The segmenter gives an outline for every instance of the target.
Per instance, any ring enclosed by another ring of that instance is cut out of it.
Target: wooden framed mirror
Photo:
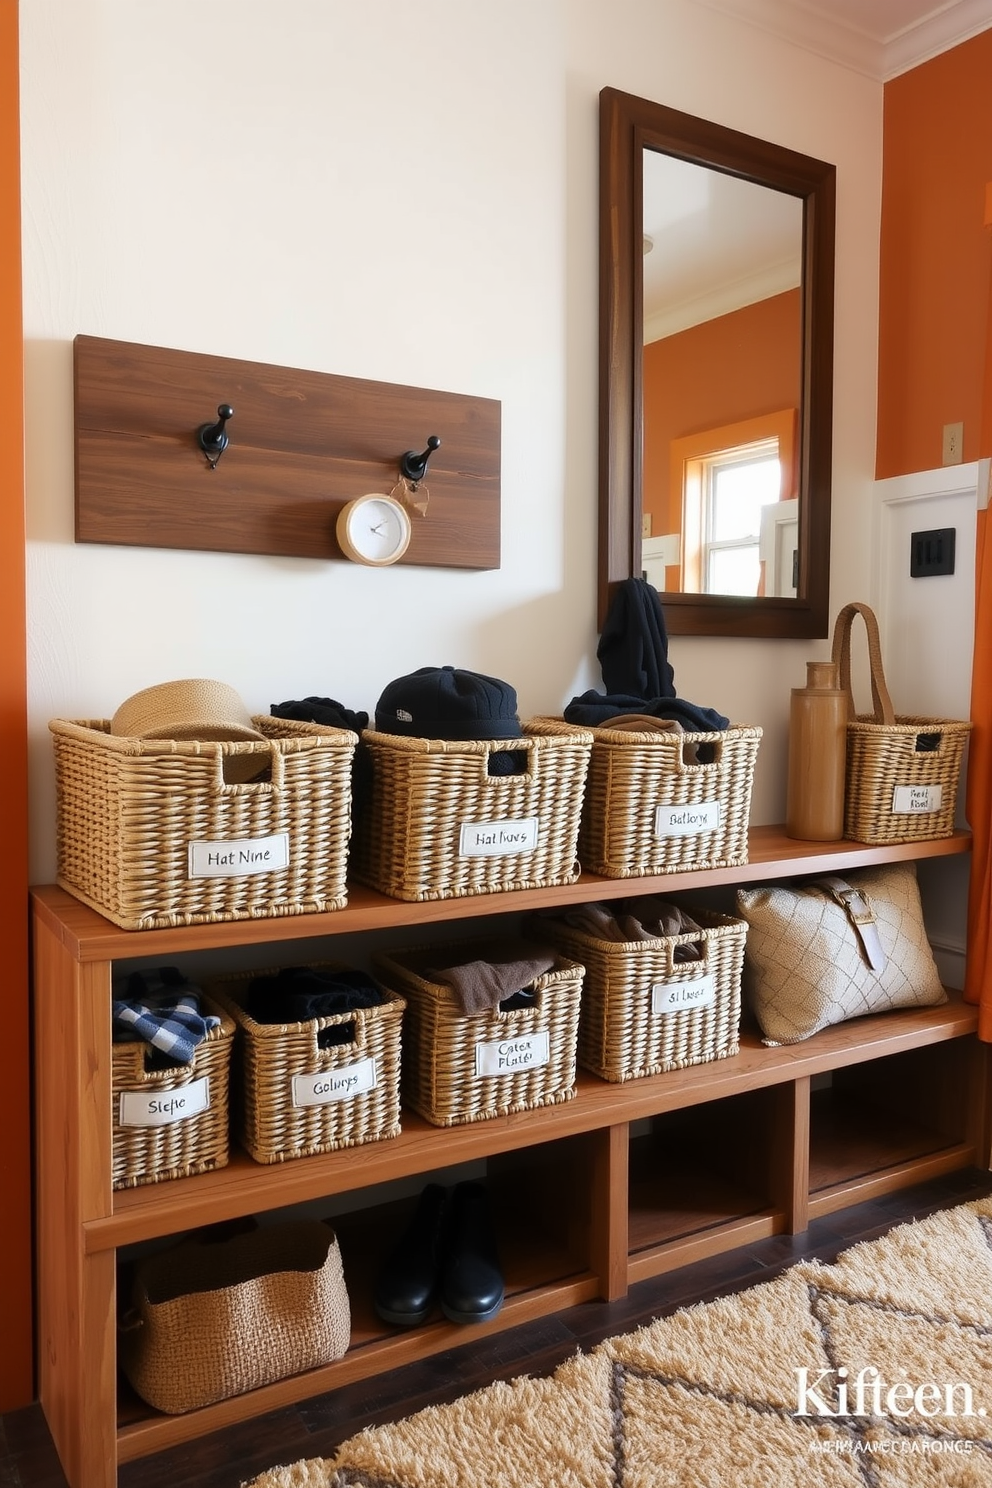
[[[600,514],[598,610],[601,625],[614,588],[627,577],[645,575],[661,590],[667,626],[671,634],[807,639],[828,635],[832,407],[835,168],[827,163],[608,87],[600,94]],[[647,516],[653,542],[642,541]],[[759,479],[773,494],[757,494]]]

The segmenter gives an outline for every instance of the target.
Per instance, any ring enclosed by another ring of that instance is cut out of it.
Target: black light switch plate
[[[955,528],[946,528],[911,533],[911,548],[910,577],[920,577],[953,574],[955,565]]]

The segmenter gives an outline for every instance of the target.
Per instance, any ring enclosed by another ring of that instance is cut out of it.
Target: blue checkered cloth
[[[114,996],[112,1009],[115,1036],[145,1041],[175,1064],[190,1064],[198,1046],[221,1021],[219,1017],[201,1012],[199,1001],[200,991],[174,968],[162,968],[156,973],[134,973],[127,980],[123,996]]]

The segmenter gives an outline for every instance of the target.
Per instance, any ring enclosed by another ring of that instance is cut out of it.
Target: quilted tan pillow
[[[800,1042],[826,1027],[854,1017],[899,1008],[940,1004],[947,1000],[925,932],[915,866],[908,861],[844,874],[843,882],[856,892],[854,897],[833,892],[820,881],[740,888],[737,892],[738,911],[749,927],[745,945],[744,990],[768,1045]]]

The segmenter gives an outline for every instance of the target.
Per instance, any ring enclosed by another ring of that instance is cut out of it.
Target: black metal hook
[[[430,435],[427,440],[427,448],[422,454],[412,450],[406,452],[401,459],[400,464],[401,475],[415,484],[426,478],[428,460],[441,444],[441,439],[435,435]]]
[[[218,419],[216,423],[200,425],[197,436],[199,445],[204,452],[211,469],[215,468],[220,458],[229,443],[229,437],[225,427],[226,423],[234,414],[233,408],[227,404],[220,404],[217,409]]]

